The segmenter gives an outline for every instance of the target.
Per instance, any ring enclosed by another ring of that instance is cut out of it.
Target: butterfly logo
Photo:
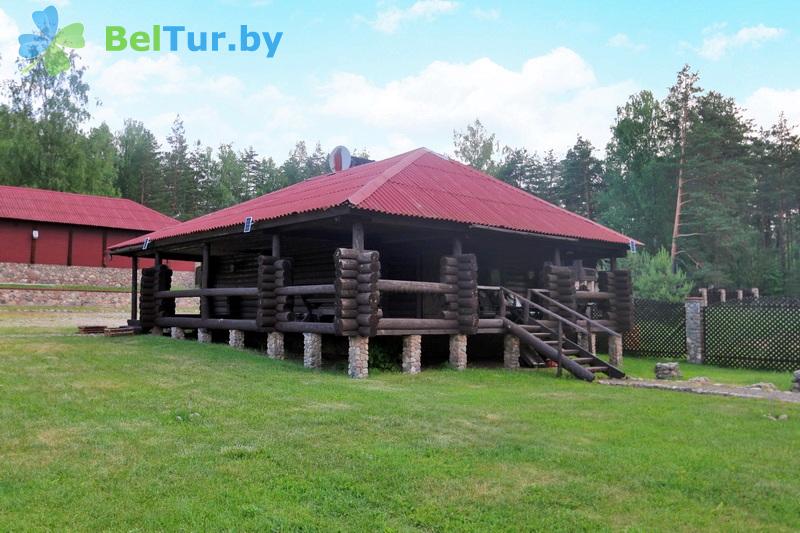
[[[76,49],[84,47],[85,43],[83,34],[84,26],[80,23],[72,23],[58,30],[58,14],[55,6],[50,6],[41,11],[34,11],[32,15],[33,22],[39,30],[41,34],[23,34],[19,36],[19,54],[23,57],[33,61],[23,70],[23,74],[31,69],[38,63],[42,61],[48,74],[54,76],[69,69],[70,61],[64,47]]]

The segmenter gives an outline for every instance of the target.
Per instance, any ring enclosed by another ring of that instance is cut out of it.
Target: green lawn
[[[78,337],[0,338],[0,530],[14,530],[380,530],[415,531],[589,530],[628,529],[640,531],[753,530],[793,531],[800,522],[800,405],[594,385],[542,372],[509,372],[501,370],[429,371],[415,377],[385,372],[357,382],[339,373],[306,371],[294,362],[278,362],[223,346],[142,336],[111,339]],[[764,415],[785,413],[789,420],[773,422]]]

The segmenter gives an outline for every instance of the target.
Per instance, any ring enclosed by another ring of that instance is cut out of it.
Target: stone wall
[[[66,306],[78,306],[123,309],[130,310],[130,292],[102,291],[93,291],[50,289],[12,289],[0,288],[0,305],[57,307]],[[180,311],[193,312],[199,312],[199,298],[186,298],[177,300]]]
[[[31,284],[62,285],[80,285],[87,286],[128,288],[130,285],[131,273],[130,269],[55,265],[16,263],[0,263],[0,283]],[[194,272],[180,271],[173,271],[172,284],[173,288],[194,288]]]

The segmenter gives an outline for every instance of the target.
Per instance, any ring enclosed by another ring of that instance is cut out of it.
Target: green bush
[[[369,368],[374,369],[388,371],[394,371],[399,370],[401,364],[402,348],[402,341],[400,337],[374,337],[370,339],[369,348]]]

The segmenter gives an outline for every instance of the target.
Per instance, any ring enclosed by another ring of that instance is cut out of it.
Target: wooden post
[[[73,229],[69,229],[68,233],[67,254],[67,266],[72,266],[74,232],[73,233]]]
[[[560,249],[555,247],[553,259],[553,264],[556,266],[561,266],[561,256]]]
[[[563,349],[563,326],[561,321],[557,321],[557,343],[558,363],[556,375],[558,377],[560,377],[562,373]]]
[[[107,267],[106,257],[107,241],[107,231],[105,228],[102,232],[101,256],[101,267]]]
[[[615,257],[611,257],[610,260],[610,270],[613,271],[617,270],[617,258]]]
[[[202,289],[207,289],[209,285],[211,260],[209,243],[204,243],[202,247],[202,256],[201,277],[200,284]],[[201,318],[206,319],[210,318],[211,298],[207,296],[201,297],[201,304],[200,308],[201,312]]]
[[[155,252],[154,257],[154,263],[155,265],[159,265],[162,264],[162,260],[161,253],[159,252]]]
[[[271,256],[276,258],[280,258],[280,234],[273,234],[272,239]]]
[[[360,251],[364,250],[364,228],[363,223],[359,222],[354,222],[352,226],[352,248]]]
[[[138,316],[138,256],[131,256],[131,263],[132,270],[131,277],[131,321],[136,321]]]
[[[453,255],[456,256],[460,255],[463,253],[462,248],[462,242],[460,238],[456,236],[453,240]]]

